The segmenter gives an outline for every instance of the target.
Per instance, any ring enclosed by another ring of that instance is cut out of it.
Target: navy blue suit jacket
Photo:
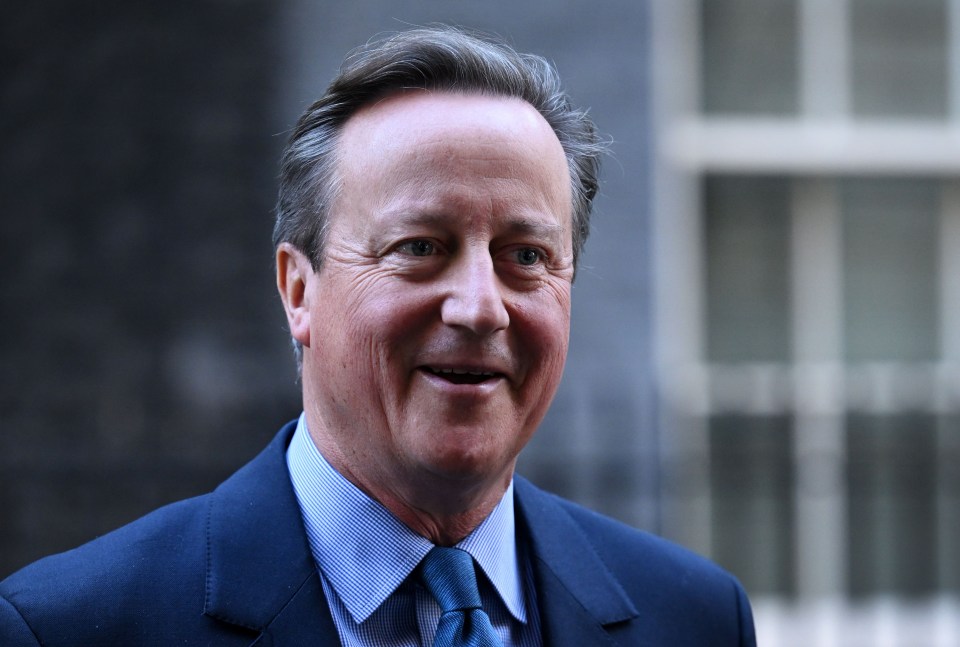
[[[0,582],[0,645],[7,647],[82,645],[339,645],[338,639],[307,540],[285,462],[285,450],[295,426],[291,424],[257,457],[210,494],[167,506],[133,523],[74,550],[40,560]],[[756,644],[751,613],[745,593],[733,577],[706,560],[664,540],[636,530],[544,492],[518,477],[515,487],[519,527],[531,557],[545,645],[578,647],[607,645],[744,647]]]

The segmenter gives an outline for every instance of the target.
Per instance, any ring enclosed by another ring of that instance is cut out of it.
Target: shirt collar
[[[356,622],[363,622],[383,603],[412,572],[433,546],[429,540],[415,533],[378,502],[370,498],[336,471],[325,459],[310,438],[305,418],[302,414],[287,452],[287,463],[294,489],[300,505],[308,539],[314,559]],[[488,517],[457,546],[473,556],[514,618],[525,624],[527,616],[515,537],[513,486],[512,479],[504,496]]]

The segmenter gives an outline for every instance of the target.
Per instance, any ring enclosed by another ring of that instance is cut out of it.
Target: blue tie
[[[442,611],[432,647],[502,647],[488,616],[482,609],[472,557],[466,552],[456,548],[434,547],[421,562],[421,579],[426,587],[437,601]]]

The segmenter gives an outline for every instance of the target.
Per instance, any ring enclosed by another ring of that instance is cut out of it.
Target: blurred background
[[[102,3],[46,0],[6,11],[0,30],[0,205],[0,578],[39,556],[84,542],[167,502],[208,491],[257,452],[300,409],[299,390],[273,279],[270,237],[278,158],[290,126],[333,76],[345,53],[377,34],[440,21],[496,33],[520,49],[554,60],[576,104],[585,105],[613,144],[574,296],[571,354],[553,409],[521,459],[521,471],[540,485],[709,555],[741,578],[754,603],[761,645],[955,645],[960,643],[960,308],[960,0],[639,0],[546,2],[231,0]]]
[[[768,645],[960,645],[960,397],[960,54],[960,3],[953,0],[703,0],[652,4],[652,131],[656,144],[651,207],[656,375],[660,419],[662,531],[714,557],[742,578],[755,602],[761,639]]]

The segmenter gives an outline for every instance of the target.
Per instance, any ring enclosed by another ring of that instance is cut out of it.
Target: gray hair
[[[330,208],[339,192],[337,144],[345,123],[359,109],[391,93],[411,88],[521,98],[539,111],[558,137],[567,159],[572,187],[572,241],[574,269],[588,235],[592,201],[597,193],[600,158],[606,149],[586,111],[574,108],[553,66],[541,56],[519,53],[501,41],[475,35],[458,28],[439,26],[405,31],[371,43],[350,54],[323,96],[310,106],[298,120],[282,157],[279,195],[273,238],[275,247],[286,241],[308,256],[315,272],[321,268]],[[301,350],[295,342],[299,364]]]

